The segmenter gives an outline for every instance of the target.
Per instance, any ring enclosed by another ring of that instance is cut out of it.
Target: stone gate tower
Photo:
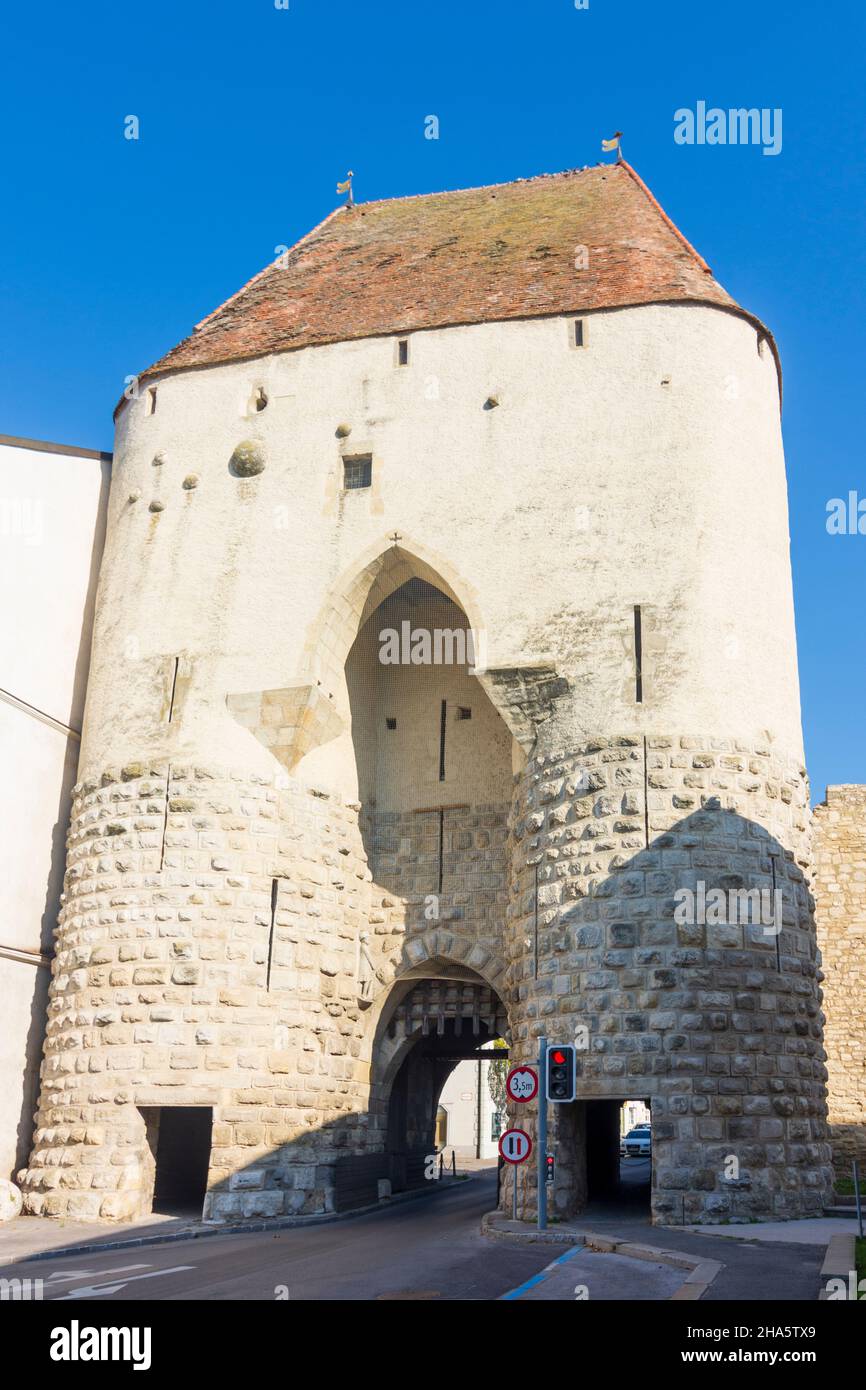
[[[555,1114],[558,1211],[577,1212],[610,1162],[613,1106],[638,1097],[653,1106],[653,1212],[660,1223],[817,1213],[829,1178],[819,982],[808,879],[808,804],[800,725],[777,353],[770,333],[724,291],[630,167],[622,162],[492,187],[342,207],[195,328],[118,407],[115,464],[34,1149],[24,1182],[33,1213],[127,1219],[199,1182],[211,1219],[329,1210],[414,1181],[443,1079],[454,1060],[501,1034],[517,1061],[533,1056],[537,1035],[581,1043],[579,1100]],[[729,907],[757,889],[782,908],[771,923]]]

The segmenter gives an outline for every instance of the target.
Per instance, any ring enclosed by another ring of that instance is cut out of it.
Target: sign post
[[[537,1224],[539,1232],[547,1229],[547,1187],[544,1167],[546,1160],[548,1138],[547,1129],[547,1087],[545,1083],[539,1088],[538,1099],[537,1166]],[[539,1055],[538,1060],[539,1074],[542,1078],[546,1077],[547,1038],[542,1035],[539,1039]]]
[[[524,1130],[517,1128],[505,1130],[500,1138],[498,1147],[500,1154],[505,1161],[514,1167],[513,1214],[513,1219],[517,1221],[517,1194],[518,1168],[529,1156],[532,1150],[532,1142],[529,1136]]]

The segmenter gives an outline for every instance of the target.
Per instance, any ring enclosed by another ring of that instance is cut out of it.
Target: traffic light
[[[555,1156],[551,1153],[547,1153],[545,1157],[545,1183],[552,1184],[555,1179]]]
[[[569,1102],[574,1101],[576,1090],[576,1048],[571,1044],[549,1046],[546,1055],[546,1093],[548,1101]]]

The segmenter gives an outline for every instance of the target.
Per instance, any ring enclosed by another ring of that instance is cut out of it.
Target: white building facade
[[[3,1017],[0,1033],[0,1177],[11,1180],[28,1159],[38,1091],[38,1070],[44,1035],[50,969],[65,866],[65,841],[77,769],[96,585],[103,542],[111,455],[16,437],[0,436],[0,584],[4,598],[0,684],[0,742],[7,792],[0,800],[0,995]]]

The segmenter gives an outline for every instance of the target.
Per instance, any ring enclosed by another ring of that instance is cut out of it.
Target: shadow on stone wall
[[[539,981],[527,990],[535,1005],[529,1029],[562,1040],[585,1027],[588,1046],[579,1063],[578,1093],[584,1099],[651,1097],[653,1121],[653,1219],[663,1224],[819,1215],[829,1183],[822,1021],[812,902],[799,858],[761,825],[712,798],[684,790],[672,799],[704,803],[646,840],[640,798],[632,801],[629,820],[626,798],[599,797],[591,774],[584,778],[563,825],[557,822],[564,793],[544,785],[518,809],[528,836],[515,824],[517,870],[525,884],[537,868],[542,911]],[[571,1150],[558,1159],[557,1207],[565,1216],[579,1209],[586,1197],[583,1156]],[[749,921],[742,921],[742,892],[763,893],[766,906],[781,901],[782,930],[763,924],[753,896]],[[574,874],[569,848],[596,847],[586,858],[587,872]],[[510,965],[516,980],[532,976],[532,956]],[[650,791],[649,826],[664,822],[656,806],[662,793]],[[514,941],[531,921],[525,909],[512,917]],[[593,868],[604,856],[608,872],[593,881]],[[650,764],[649,785],[666,785]],[[622,850],[643,840],[645,847],[627,855]]]

